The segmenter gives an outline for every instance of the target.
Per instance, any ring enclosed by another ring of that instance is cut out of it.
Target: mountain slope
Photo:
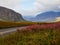
[[[21,14],[18,13],[10,9],[3,7],[0,6],[0,20],[7,21],[17,21],[15,22],[20,21],[24,21],[24,20]]]
[[[56,19],[58,17],[60,17],[60,12],[48,11],[50,12],[45,12],[37,15],[35,18],[36,21],[52,21]]]
[[[60,17],[58,17],[53,21],[56,22],[60,22]]]

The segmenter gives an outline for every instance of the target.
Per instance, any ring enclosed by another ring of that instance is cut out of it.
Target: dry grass
[[[52,28],[54,29],[49,28],[43,29],[44,28],[40,29],[36,29],[38,28],[33,29],[32,30],[31,25],[29,30],[28,28],[21,30],[17,30],[16,32],[9,35],[8,36],[0,37],[0,45],[60,45],[60,28]]]

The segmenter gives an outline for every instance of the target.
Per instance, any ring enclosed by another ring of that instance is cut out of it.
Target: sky
[[[24,16],[34,16],[40,13],[42,13],[48,11],[60,11],[60,0],[0,0],[0,6],[6,7],[12,9],[21,14]]]

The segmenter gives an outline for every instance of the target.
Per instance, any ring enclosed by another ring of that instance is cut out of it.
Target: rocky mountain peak
[[[0,20],[12,21],[24,21],[24,20],[21,14],[18,13],[11,9],[10,9],[0,6]]]

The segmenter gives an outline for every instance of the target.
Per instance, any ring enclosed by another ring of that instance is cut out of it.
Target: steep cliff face
[[[9,21],[17,21],[15,22],[20,21],[24,21],[23,17],[22,16],[22,15],[10,9],[3,7],[0,6],[0,20]]]

